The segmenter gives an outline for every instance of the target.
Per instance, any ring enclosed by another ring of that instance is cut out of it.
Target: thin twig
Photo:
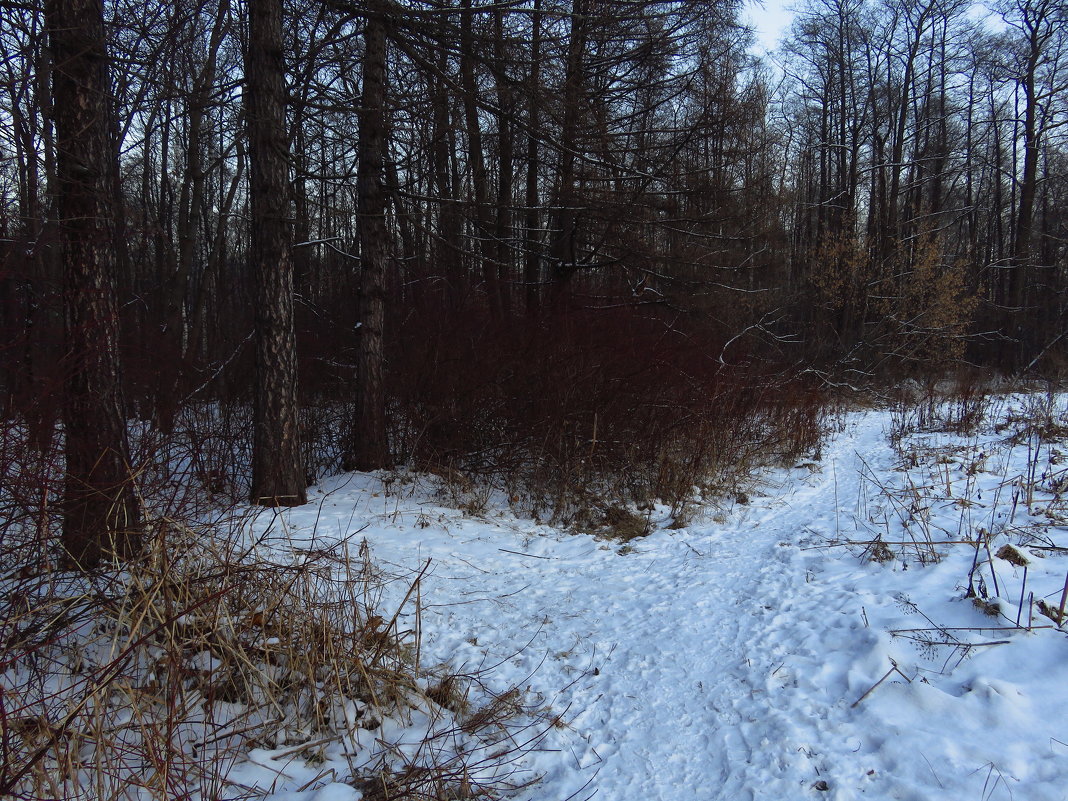
[[[850,708],[855,708],[863,701],[892,674],[896,672],[910,684],[912,680],[907,676],[901,672],[896,663],[891,660],[892,667],[860,697],[852,704]]]

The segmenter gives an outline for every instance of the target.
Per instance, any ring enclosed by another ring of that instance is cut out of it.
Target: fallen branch
[[[879,686],[894,673],[896,672],[909,683],[913,681],[901,671],[893,660],[891,660],[892,667],[876,682],[852,704],[850,708],[855,708],[863,701]]]

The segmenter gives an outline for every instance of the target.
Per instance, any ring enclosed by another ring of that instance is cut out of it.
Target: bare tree
[[[1039,160],[1043,137],[1053,126],[1064,95],[1068,94],[1068,80],[1062,74],[1068,67],[1068,41],[1064,28],[1068,21],[1068,11],[1059,0],[1015,0],[1005,9],[1005,19],[1017,33],[1018,45],[1012,73],[1023,95],[1023,103],[1020,136],[1023,147],[1022,161],[1018,182],[1019,189],[1012,254],[1013,266],[1010,294],[1010,302],[1019,309],[1025,305],[1025,291],[1032,258],[1034,221],[1039,178]]]

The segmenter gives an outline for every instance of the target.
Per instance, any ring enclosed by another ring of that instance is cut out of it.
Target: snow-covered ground
[[[742,499],[702,509],[689,526],[671,531],[664,513],[650,536],[626,544],[560,531],[497,509],[468,515],[434,497],[426,482],[358,475],[339,477],[318,488],[310,505],[258,523],[299,546],[366,537],[374,557],[388,572],[414,577],[430,560],[419,586],[421,661],[476,673],[499,693],[517,685],[527,706],[541,710],[541,737],[523,758],[523,777],[541,779],[518,795],[531,801],[597,798],[607,801],[791,799],[1009,799],[1051,801],[1068,798],[1068,639],[1038,607],[1059,608],[1068,568],[1065,507],[1067,447],[1019,424],[966,436],[921,431],[901,434],[907,415],[870,411],[847,414],[820,458],[771,472]],[[277,801],[340,801],[360,797],[357,790],[315,775],[344,779],[346,767],[340,756],[335,773],[295,763],[291,748],[284,758],[265,750],[234,774],[273,789]],[[1038,402],[1019,397],[996,408],[999,420]],[[1065,424],[1064,397],[1052,415]],[[399,627],[416,626],[407,612]]]

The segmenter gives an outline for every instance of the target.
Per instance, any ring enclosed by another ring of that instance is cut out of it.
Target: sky
[[[791,9],[798,0],[746,0],[741,19],[754,28],[756,39],[753,49],[756,54],[765,54],[777,48],[794,15]],[[1002,27],[988,3],[978,1],[973,3],[968,12],[972,17],[985,19],[996,31]]]
[[[758,53],[765,53],[775,49],[778,45],[793,16],[792,12],[786,10],[786,6],[791,5],[793,0],[748,0],[743,10],[743,20],[754,27],[756,35],[754,50]]]

